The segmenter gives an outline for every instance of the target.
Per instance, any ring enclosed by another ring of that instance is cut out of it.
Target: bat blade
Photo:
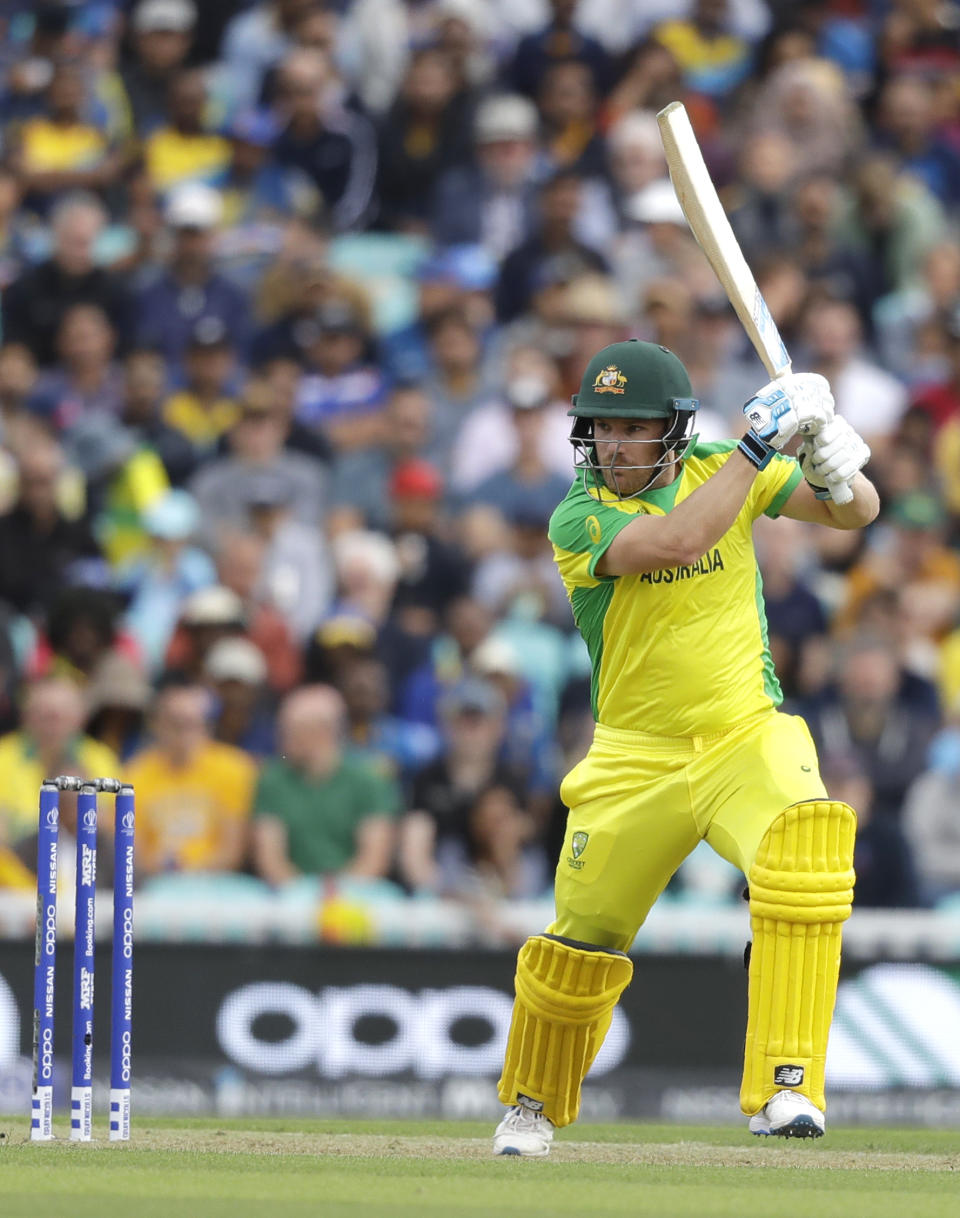
[[[776,325],[757,286],[755,279],[743,255],[709,174],[685,108],[680,102],[673,102],[663,109],[657,117],[670,175],[679,202],[692,232],[715,272],[771,379],[790,371],[791,362]]]
[[[685,108],[680,102],[672,102],[657,114],[657,118],[670,175],[679,202],[692,232],[715,272],[771,379],[775,379],[791,371],[791,361],[779,332],[741,250],[709,174]],[[847,483],[830,484],[831,497],[838,504],[849,502],[853,493]]]

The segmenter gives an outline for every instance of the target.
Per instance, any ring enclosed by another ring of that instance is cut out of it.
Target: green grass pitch
[[[505,1215],[660,1218],[956,1218],[960,1211],[960,1130],[840,1129],[813,1143],[751,1138],[745,1129],[662,1125],[579,1125],[560,1132],[548,1160],[495,1159],[489,1154],[491,1128],[486,1124],[400,1121],[186,1120],[136,1119],[131,1143],[110,1146],[102,1129],[92,1145],[70,1145],[65,1122],[57,1126],[60,1142],[30,1145],[24,1118],[0,1118],[0,1210],[5,1218],[170,1218],[347,1218],[501,1218]]]

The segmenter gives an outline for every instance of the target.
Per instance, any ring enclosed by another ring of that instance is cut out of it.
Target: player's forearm
[[[857,473],[851,485],[853,497],[847,504],[839,505],[828,499],[819,501],[825,506],[830,518],[830,526],[842,529],[855,529],[864,527],[872,522],[878,515],[880,506],[878,493],[868,478],[861,473]]]
[[[664,516],[641,515],[624,528],[613,541],[596,567],[598,574],[611,575],[635,574],[677,566],[692,565],[719,540],[732,525],[743,506],[758,470],[747,458],[735,452],[712,477]]]

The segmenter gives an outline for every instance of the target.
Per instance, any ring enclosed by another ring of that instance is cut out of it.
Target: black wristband
[[[738,450],[759,470],[763,470],[772,459],[776,451],[773,447],[760,438],[751,428],[741,438],[737,446]]]

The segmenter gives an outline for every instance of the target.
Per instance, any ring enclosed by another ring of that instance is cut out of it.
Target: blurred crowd
[[[241,873],[278,887],[305,875],[469,902],[493,921],[498,901],[547,893],[564,823],[556,785],[590,741],[589,666],[553,563],[545,525],[572,478],[566,404],[591,353],[632,334],[672,347],[690,368],[706,441],[738,433],[741,403],[767,379],[684,221],[668,180],[654,114],[672,99],[685,101],[733,224],[797,367],[828,376],[840,410],[870,443],[884,511],[866,532],[841,533],[783,520],[757,524],[771,644],[788,707],[808,716],[830,792],[860,812],[857,901],[864,906],[947,906],[960,896],[960,6],[950,0],[125,0],[0,1],[0,730],[0,886],[31,885],[38,784],[46,773],[122,774],[137,785],[142,885],[185,874]],[[671,890],[689,901],[715,883],[691,867]]]

